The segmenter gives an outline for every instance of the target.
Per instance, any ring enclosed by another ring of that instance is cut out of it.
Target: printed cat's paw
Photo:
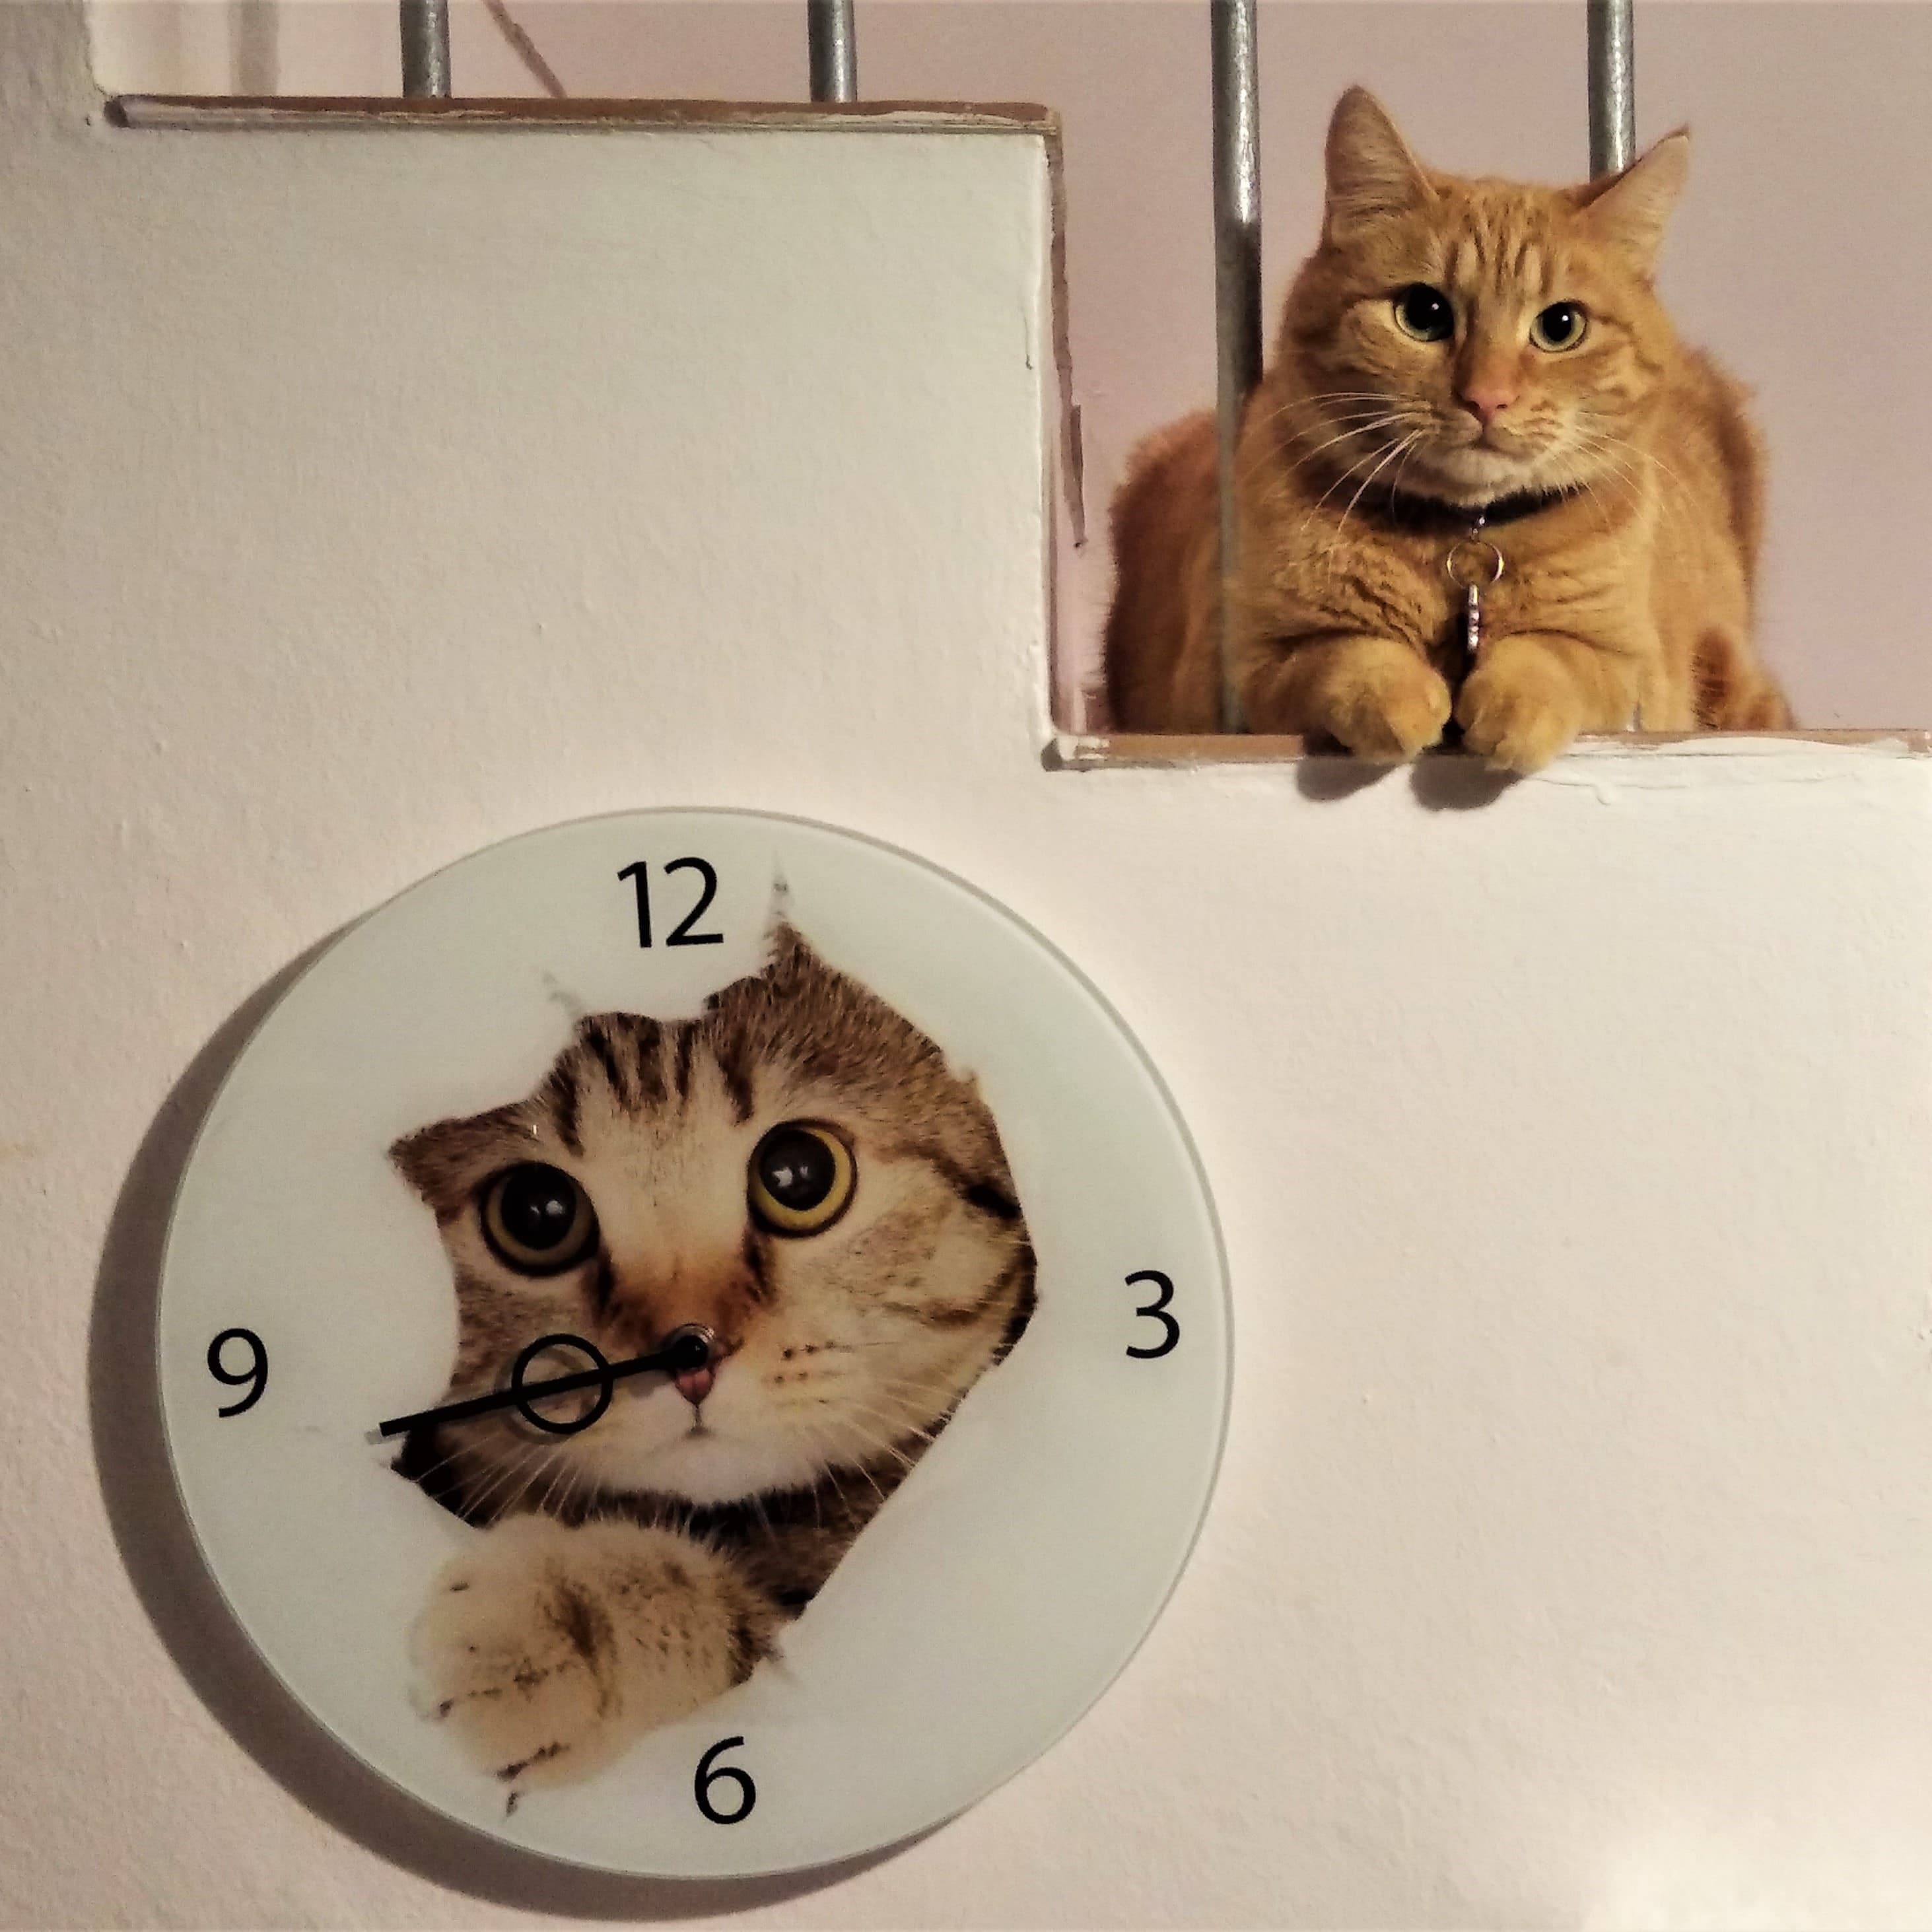
[[[601,1768],[646,1730],[682,1714],[740,1682],[772,1647],[772,1616],[719,1556],[674,1534],[614,1520],[569,1527],[542,1516],[524,1516],[499,1523],[442,1571],[411,1636],[421,1714],[450,1726],[473,1762],[515,1790],[573,1781]]]
[[[412,1654],[418,1671],[416,1701],[423,1715],[448,1723],[477,1765],[514,1786],[568,1781],[596,1769],[623,1742],[614,1628],[596,1592],[578,1576],[567,1529],[544,1518],[525,1516],[489,1531],[474,1552],[451,1562],[440,1575],[412,1634]]]
[[[1438,673],[1413,652],[1390,642],[1353,650],[1334,667],[1320,689],[1316,728],[1338,741],[1358,758],[1381,762],[1408,760],[1438,741],[1450,716],[1451,699],[1448,687]]]
[[[1463,685],[1455,708],[1466,749],[1482,758],[1492,769],[1527,775],[1543,769],[1570,745],[1583,726],[1583,707],[1574,682],[1564,667],[1540,651],[1523,648],[1505,656],[1500,650],[1472,672]]]

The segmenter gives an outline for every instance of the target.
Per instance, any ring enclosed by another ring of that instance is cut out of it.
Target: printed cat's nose
[[[715,1387],[718,1366],[736,1346],[703,1324],[684,1324],[664,1339],[666,1349],[685,1351],[682,1362],[674,1369],[669,1377],[681,1396],[695,1408],[702,1404]]]

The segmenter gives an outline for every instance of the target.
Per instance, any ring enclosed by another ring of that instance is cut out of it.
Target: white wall
[[[1898,747],[1747,744],[1583,752],[1501,794],[1450,760],[1367,784],[1336,764],[1072,772],[1042,757],[1041,155],[1024,137],[398,132],[136,134],[105,124],[68,13],[0,7],[0,746],[7,914],[0,940],[0,1225],[8,1231],[0,1520],[0,1910],[16,1925],[457,1926],[714,1915],[770,1926],[1912,1924],[1932,1889],[1920,1797],[1932,1777],[1932,763]],[[519,1864],[411,1817],[294,1725],[208,1606],[158,1466],[146,1346],[161,1219],[199,1110],[290,963],[404,884],[494,838],[585,812],[674,801],[776,807],[893,838],[977,880],[1082,961],[1141,1034],[1197,1134],[1223,1214],[1237,1290],[1237,1406],[1220,1490],[1190,1575],[1146,1650],[1069,1739],[982,1807],[898,1854],[814,1885],[668,1891]]]

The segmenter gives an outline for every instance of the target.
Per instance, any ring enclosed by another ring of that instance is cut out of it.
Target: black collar
[[[1514,523],[1558,506],[1581,494],[1581,486],[1574,485],[1557,490],[1520,492],[1474,506],[1455,504],[1416,494],[1393,489],[1378,492],[1376,506],[1390,522],[1406,530],[1466,532],[1480,520],[1486,531]]]

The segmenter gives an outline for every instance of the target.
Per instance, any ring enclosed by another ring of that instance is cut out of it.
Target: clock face
[[[1134,1652],[1176,1582],[1205,1508],[1223,1431],[1229,1355],[1225,1267],[1199,1165],[1163,1087],[1118,1018],[1063,957],[983,896],[904,853],[814,824],[743,812],[626,814],[544,830],[473,856],[408,891],[340,938],[282,999],[239,1059],[204,1126],[178,1198],[161,1286],[158,1362],[169,1446],[188,1516],[227,1604],[289,1690],[344,1744],[408,1793],[472,1826],[542,1855],[625,1873],[689,1876],[776,1872],[863,1853],[942,1822],[1018,1771],[1072,1724]]]

